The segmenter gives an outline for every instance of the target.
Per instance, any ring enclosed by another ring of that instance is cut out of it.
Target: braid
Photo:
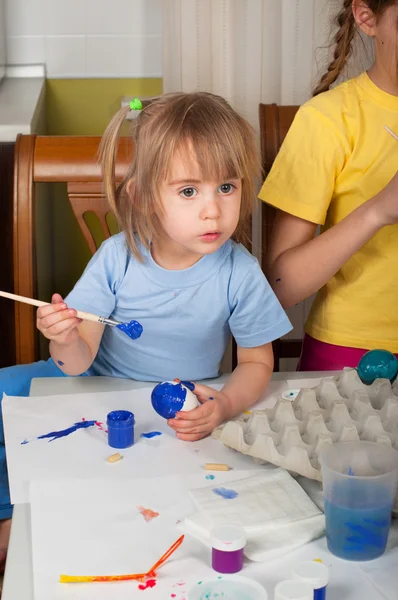
[[[313,97],[328,90],[342,72],[348,58],[352,51],[352,43],[356,31],[354,15],[352,9],[352,0],[344,0],[342,8],[336,18],[336,22],[339,28],[334,38],[335,48],[332,62],[329,65],[327,71],[322,77],[319,83],[313,91]]]

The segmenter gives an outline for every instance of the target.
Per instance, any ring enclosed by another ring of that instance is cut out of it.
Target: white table
[[[2,600],[34,600],[31,537],[30,509],[28,504],[15,505],[12,523],[10,542],[3,588]],[[114,391],[138,389],[149,385],[147,383],[104,377],[84,377],[80,378],[41,378],[32,380],[31,396],[42,396],[46,395]],[[273,380],[296,379],[331,375],[331,372],[323,373],[307,373],[277,373],[273,374]],[[317,483],[306,480],[307,484],[303,485],[316,503],[319,503],[319,487]],[[222,383],[226,376],[205,383]],[[398,534],[398,523],[394,524],[394,534]],[[381,599],[382,595],[374,596],[375,600]],[[398,574],[397,576],[397,590],[398,588]]]

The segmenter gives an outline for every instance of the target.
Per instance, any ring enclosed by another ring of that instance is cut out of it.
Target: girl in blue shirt
[[[256,402],[268,385],[273,369],[272,341],[289,332],[291,325],[264,276],[258,263],[240,243],[245,240],[260,171],[260,162],[253,130],[222,98],[208,93],[177,93],[160,97],[147,104],[134,122],[135,155],[129,171],[117,190],[115,182],[115,158],[119,133],[130,107],[120,110],[107,127],[101,146],[104,187],[109,203],[123,232],[104,242],[65,301],[55,293],[51,305],[37,309],[37,327],[50,342],[51,360],[30,365],[21,365],[0,371],[0,394],[27,395],[32,377],[55,376],[108,375],[153,382],[177,378],[193,381],[216,377],[231,333],[238,345],[238,365],[220,392],[199,383],[193,389],[201,404],[192,411],[178,414],[169,424],[180,440],[195,441],[211,433],[215,427],[232,418]],[[77,319],[78,309],[110,317],[121,322],[138,321],[143,327],[142,335],[134,341],[119,329]],[[0,466],[3,470],[0,492],[0,519],[11,516],[5,462],[3,437],[0,441]]]

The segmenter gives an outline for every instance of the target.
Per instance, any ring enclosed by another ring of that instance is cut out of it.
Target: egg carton
[[[295,401],[279,398],[273,409],[255,410],[249,415],[244,415],[219,427],[213,432],[213,436],[229,447],[252,457],[258,462],[269,462],[310,479],[321,481],[321,469],[318,457],[323,447],[336,442],[364,440],[384,444],[398,449],[398,380],[392,385],[389,380],[379,379],[369,386],[363,384],[359,378],[356,370],[347,368],[333,378],[322,379],[317,387],[301,389]]]

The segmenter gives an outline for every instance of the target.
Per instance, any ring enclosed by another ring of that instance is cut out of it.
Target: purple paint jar
[[[315,561],[306,561],[298,564],[293,568],[293,577],[307,583],[313,588],[313,600],[326,600],[326,588],[328,584],[329,578],[328,568],[322,563]]]
[[[212,554],[212,568],[219,573],[230,574],[239,572],[243,568],[244,549],[246,542],[246,535],[242,527],[231,525],[223,525],[215,527],[211,534]]]
[[[111,412],[107,416],[108,442],[110,447],[121,449],[131,447],[134,443],[134,430],[135,420],[132,412],[124,410],[116,410]]]

